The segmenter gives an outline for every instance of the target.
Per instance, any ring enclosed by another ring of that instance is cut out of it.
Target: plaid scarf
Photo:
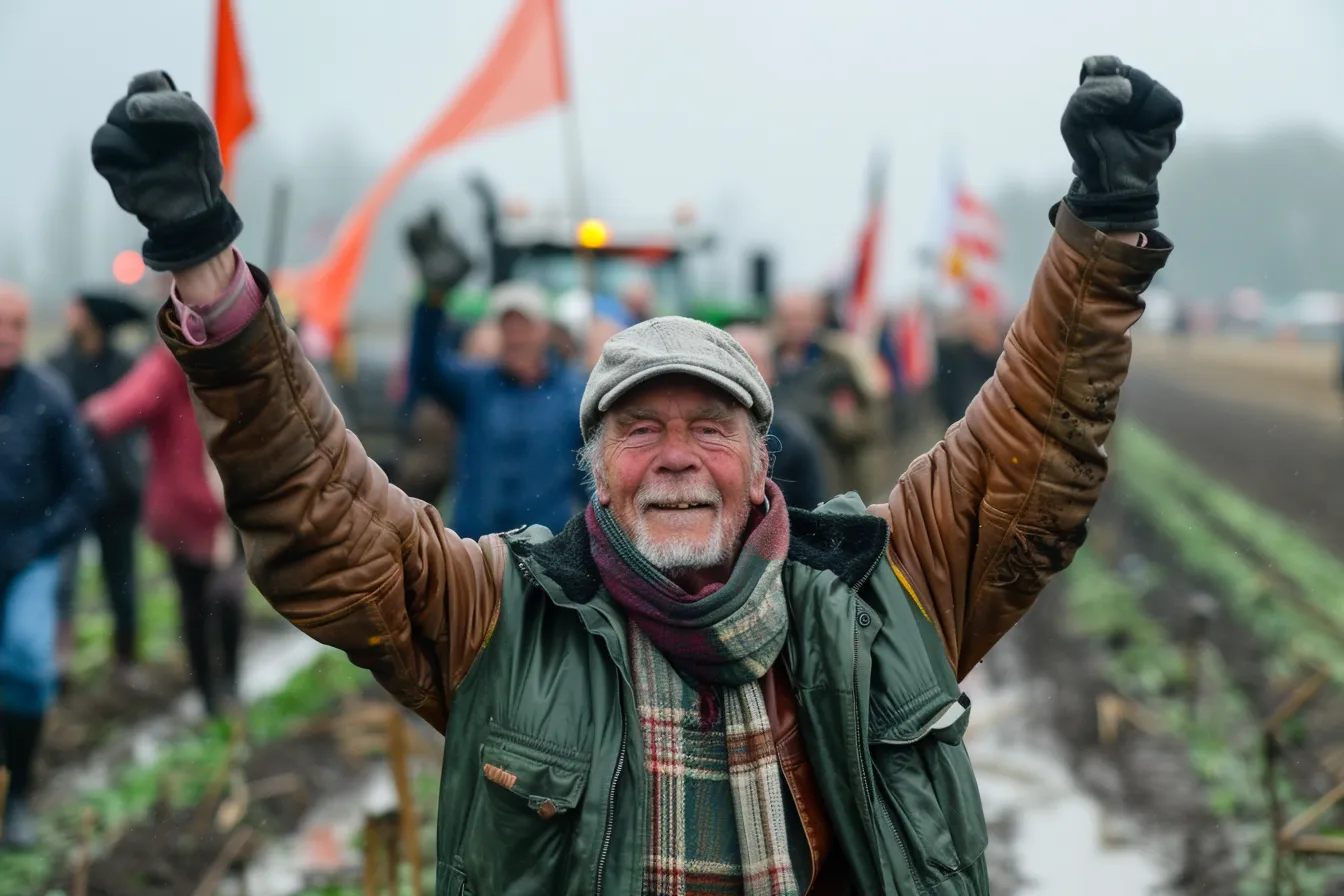
[[[753,511],[747,539],[727,583],[708,586],[691,596],[666,578],[635,549],[605,507],[594,502],[585,514],[594,557],[602,582],[628,615],[634,688],[643,741],[649,805],[652,827],[643,885],[646,894],[746,894],[750,896],[795,896],[799,893],[789,855],[780,768],[759,681],[776,659],[787,634],[787,612],[782,589],[782,569],[788,546],[788,519],[784,499],[773,482],[767,482],[767,512]]]

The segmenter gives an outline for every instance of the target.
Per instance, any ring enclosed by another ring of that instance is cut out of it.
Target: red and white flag
[[[1002,296],[998,281],[1002,244],[1002,227],[993,209],[958,180],[953,186],[951,199],[952,213],[944,256],[943,275],[945,282],[957,292],[970,307],[997,315],[1002,309]]]

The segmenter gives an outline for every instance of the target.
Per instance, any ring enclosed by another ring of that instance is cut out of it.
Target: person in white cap
[[[536,285],[525,282],[506,282],[494,287],[489,300],[489,320],[499,333],[498,357],[487,362],[473,361],[443,349],[439,337],[442,324],[442,305],[427,298],[414,311],[409,364],[410,381],[422,394],[450,408],[458,424],[452,523],[455,530],[466,537],[478,537],[538,520],[559,528],[586,499],[582,477],[573,464],[580,442],[572,424],[584,386],[583,374],[557,362],[550,350],[551,322],[547,298]]]
[[[534,525],[472,539],[444,527],[435,510],[392,487],[344,424],[281,318],[264,275],[229,249],[241,225],[218,186],[222,175],[208,116],[161,72],[138,76],[94,138],[93,157],[121,206],[147,225],[146,262],[175,272],[176,285],[157,322],[185,372],[258,588],[279,611],[314,638],[340,648],[445,737],[437,842],[438,894],[870,894],[984,896],[988,831],[963,739],[970,709],[958,683],[1033,603],[1049,578],[1070,563],[1106,474],[1105,443],[1131,356],[1128,332],[1143,310],[1141,295],[1171,249],[1157,228],[1157,174],[1173,148],[1182,106],[1167,89],[1111,56],[1088,58],[1061,124],[1076,170],[1028,302],[1013,325],[996,373],[945,439],[912,464],[884,502],[868,507],[851,493],[811,511],[788,508],[767,473],[771,394],[743,347],[721,330],[684,318],[652,318],[607,340],[576,415],[594,499],[560,530]],[[487,427],[510,432],[518,407],[485,402]],[[532,490],[526,468],[517,487]]]

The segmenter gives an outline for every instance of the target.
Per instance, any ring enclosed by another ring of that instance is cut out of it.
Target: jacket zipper
[[[870,805],[876,804],[901,850],[917,892],[924,893],[923,888],[904,840],[900,835],[892,818],[884,802],[876,798],[874,785],[870,779],[867,764],[864,760],[862,751],[867,750],[863,739],[859,715],[856,710],[855,723],[856,742],[861,750],[859,764],[865,796]],[[857,615],[853,622],[853,634],[855,655],[853,669],[854,693],[857,701],[860,691],[858,660],[860,645],[860,636]],[[871,577],[886,554],[886,547],[874,560],[867,572],[851,589],[851,594],[858,600],[858,593]],[[890,529],[888,525],[887,530],[889,539]]]
[[[628,721],[623,706],[621,710],[622,729],[621,742],[615,768],[608,795],[604,832],[597,865],[597,875],[594,896],[600,896],[603,891],[605,870],[614,830],[615,801],[617,788],[626,761],[628,733]],[[524,578],[540,585],[538,578],[532,573],[526,562],[519,558],[516,563]]]
[[[616,792],[618,783],[626,761],[628,725],[623,707],[621,712],[622,724],[622,736],[615,769],[609,792],[604,834],[597,865],[597,877],[594,895],[601,896],[604,886],[605,868],[613,836]]]

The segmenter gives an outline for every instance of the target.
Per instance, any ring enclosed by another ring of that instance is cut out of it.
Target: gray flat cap
[[[596,365],[590,375],[581,401],[580,423],[583,439],[588,439],[596,429],[603,414],[624,394],[636,386],[658,376],[670,374],[682,374],[700,378],[726,391],[749,411],[758,429],[764,433],[773,419],[773,401],[768,387],[745,349],[730,335],[703,322],[681,317],[667,316],[654,318],[617,333],[606,342]]]

